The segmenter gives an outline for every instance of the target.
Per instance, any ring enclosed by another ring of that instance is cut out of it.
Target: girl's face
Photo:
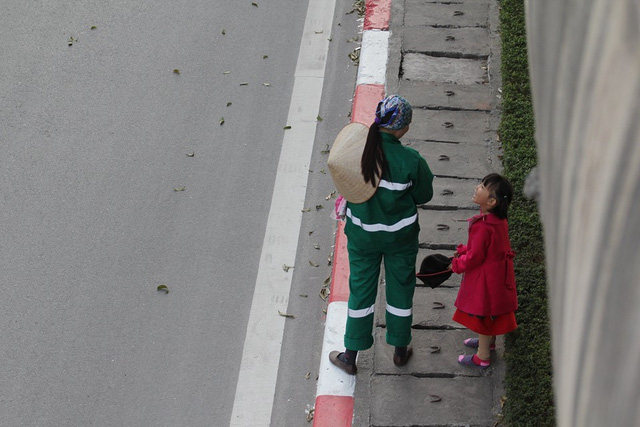
[[[472,201],[480,206],[482,213],[488,213],[489,209],[493,208],[496,203],[496,199],[486,187],[481,182],[475,189]]]

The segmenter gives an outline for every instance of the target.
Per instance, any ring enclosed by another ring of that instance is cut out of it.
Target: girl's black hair
[[[497,204],[491,209],[489,211],[502,219],[507,219],[508,208],[513,198],[513,189],[511,183],[504,177],[496,173],[492,173],[482,178],[482,183],[495,199]]]
[[[382,149],[382,138],[378,122],[374,122],[369,129],[366,142],[361,160],[361,169],[366,183],[370,183],[374,188],[376,185],[376,177],[381,178],[388,168],[387,160]],[[394,111],[390,111],[385,116],[380,119],[380,123],[387,123],[391,118]]]

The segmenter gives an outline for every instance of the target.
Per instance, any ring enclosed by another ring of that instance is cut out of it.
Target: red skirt
[[[457,308],[454,314],[452,320],[463,325],[472,331],[482,335],[494,336],[495,335],[503,335],[516,329],[517,325],[514,312],[511,312],[496,316],[479,316],[471,315],[460,310]]]

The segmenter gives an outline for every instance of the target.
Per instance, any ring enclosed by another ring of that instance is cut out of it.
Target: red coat
[[[482,316],[495,316],[515,311],[518,307],[513,264],[514,253],[511,249],[508,233],[508,224],[506,219],[501,219],[491,214],[477,215],[469,220],[469,235],[467,245],[459,245],[457,249],[459,256],[452,260],[452,268],[455,273],[464,274],[455,304],[458,309],[467,313]]]

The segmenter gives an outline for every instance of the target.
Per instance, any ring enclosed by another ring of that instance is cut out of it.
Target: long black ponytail
[[[376,178],[380,179],[384,173],[388,170],[388,164],[382,148],[382,138],[378,121],[376,121],[370,126],[366,142],[361,160],[361,169],[366,183],[370,182],[373,187],[376,187]],[[391,111],[379,120],[382,123],[387,123],[395,112]]]

